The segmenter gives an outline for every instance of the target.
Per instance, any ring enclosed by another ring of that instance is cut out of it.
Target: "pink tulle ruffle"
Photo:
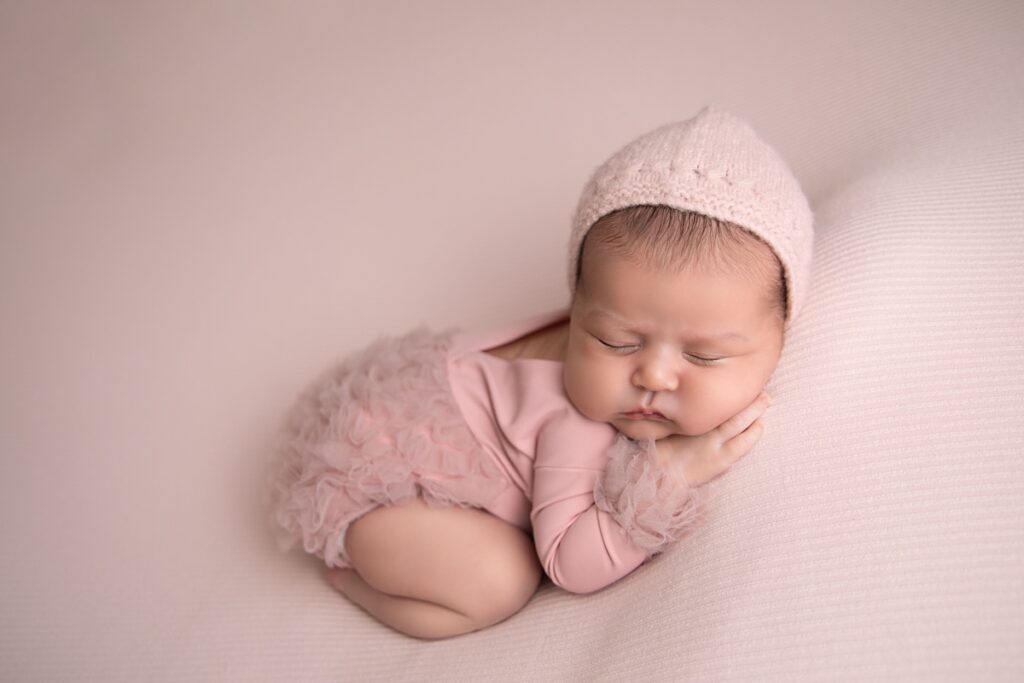
[[[622,527],[636,545],[652,555],[664,550],[667,545],[681,537],[683,533],[703,516],[703,496],[701,490],[678,480],[662,467],[656,459],[656,448],[653,440],[638,442],[620,434],[608,451],[609,458],[604,475],[595,482],[594,496],[597,507],[611,515]]]
[[[483,507],[507,486],[504,476],[470,431],[450,391],[445,358],[453,331],[435,333],[423,326],[399,337],[383,337],[343,360],[302,394],[289,415],[284,454],[270,482],[274,516],[284,534],[278,533],[279,546],[285,550],[301,539],[305,551],[322,557],[329,566],[348,566],[343,537],[348,524],[377,505],[394,505],[418,496],[434,507],[457,505]]]

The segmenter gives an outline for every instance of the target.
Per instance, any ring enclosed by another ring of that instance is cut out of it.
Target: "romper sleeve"
[[[601,510],[611,515],[635,544],[651,555],[661,552],[700,518],[702,511],[701,490],[688,485],[682,475],[668,471],[659,461],[654,441],[635,442],[620,433],[608,452],[608,462],[603,476],[598,478],[594,488],[595,505]]]
[[[555,584],[571,592],[588,593],[601,589],[623,577],[676,540],[699,519],[703,508],[701,490],[691,486],[659,463],[653,439],[638,443],[612,429],[612,440],[604,439],[601,447],[587,449],[587,444],[560,429],[549,429],[539,433],[534,474],[534,496],[531,518],[537,552],[545,571]]]

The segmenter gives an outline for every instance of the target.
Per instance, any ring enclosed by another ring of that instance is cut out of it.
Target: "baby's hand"
[[[770,397],[763,391],[754,402],[713,430],[698,436],[673,435],[656,441],[658,459],[663,466],[679,475],[692,486],[701,485],[723,473],[744,455],[750,451],[763,434],[764,428],[763,421],[759,419],[771,402]]]

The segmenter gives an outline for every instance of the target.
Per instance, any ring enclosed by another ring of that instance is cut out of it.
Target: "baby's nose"
[[[678,386],[678,378],[673,369],[659,363],[647,363],[638,368],[634,376],[634,385],[652,392],[665,391],[674,391]]]

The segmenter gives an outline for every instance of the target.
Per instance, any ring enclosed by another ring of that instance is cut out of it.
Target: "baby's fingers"
[[[689,460],[687,470],[684,474],[687,481],[694,485],[700,485],[718,476],[727,470],[750,451],[761,437],[764,431],[764,424],[762,420],[756,418],[745,430],[732,438],[724,440],[714,451],[712,455]]]
[[[770,404],[770,397],[763,391],[752,403],[734,416],[720,425],[717,429],[722,442],[726,442],[743,433],[751,426],[758,417],[762,415]]]
[[[731,465],[748,453],[762,436],[765,430],[764,422],[760,419],[756,419],[748,428],[736,436],[724,443],[721,450],[725,460]]]

